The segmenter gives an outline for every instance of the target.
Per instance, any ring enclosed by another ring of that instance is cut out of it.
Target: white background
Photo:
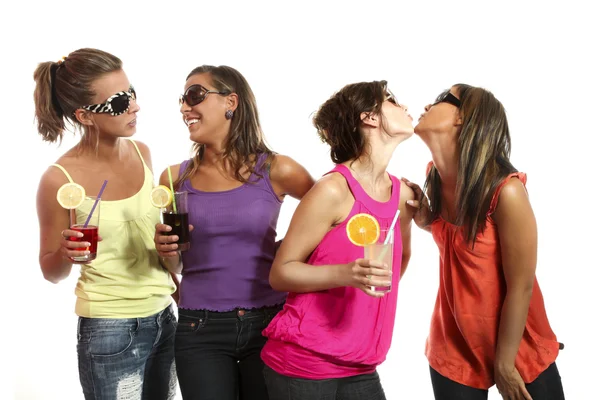
[[[417,120],[423,107],[444,89],[461,82],[490,89],[507,108],[513,143],[513,164],[529,176],[528,188],[539,225],[539,250],[538,275],[553,330],[566,346],[557,361],[568,399],[596,399],[598,347],[595,321],[598,314],[598,226],[596,168],[599,141],[598,16],[583,2],[496,2],[434,1],[338,3],[326,2],[197,1],[192,3],[168,2],[71,2],[63,1],[6,3],[0,8],[2,142],[0,146],[3,177],[0,200],[3,212],[2,246],[4,274],[2,340],[3,349],[2,398],[31,399],[82,399],[76,360],[76,317],[74,313],[76,268],[68,279],[55,286],[43,279],[38,262],[38,225],[34,203],[40,175],[77,140],[68,133],[62,147],[42,143],[33,120],[33,72],[38,62],[56,60],[81,47],[97,47],[119,56],[139,96],[138,138],[152,149],[155,174],[187,157],[191,144],[179,114],[177,100],[189,71],[201,64],[227,64],[241,71],[254,89],[268,143],[278,152],[295,158],[317,178],[332,167],[326,146],[321,144],[310,121],[310,114],[335,91],[350,82],[384,79]],[[394,338],[387,360],[379,369],[388,399],[432,399],[427,363],[423,353],[438,282],[437,249],[428,233],[414,231],[413,256],[401,286]],[[400,145],[389,167],[392,173],[422,183],[429,152],[417,136]],[[297,202],[289,199],[284,202],[278,229],[279,236],[284,235]],[[490,399],[499,399],[496,389],[491,389]]]

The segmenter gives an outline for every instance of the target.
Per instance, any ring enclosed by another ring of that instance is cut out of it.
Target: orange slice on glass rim
[[[361,246],[366,246],[377,242],[380,234],[380,227],[378,221],[371,215],[364,213],[359,213],[350,218],[346,226],[346,230],[348,238],[354,245]]]

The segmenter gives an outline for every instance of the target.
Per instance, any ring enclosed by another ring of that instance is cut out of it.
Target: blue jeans
[[[170,306],[157,314],[143,318],[112,319],[79,317],[78,326],[78,343],[77,348],[80,380],[86,400],[164,400],[174,398],[177,385],[174,358],[174,341],[177,321]]]

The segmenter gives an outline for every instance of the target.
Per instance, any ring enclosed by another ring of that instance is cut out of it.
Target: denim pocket
[[[126,352],[131,346],[134,340],[134,332],[130,327],[124,326],[120,326],[110,330],[102,329],[91,331],[91,339],[89,342],[89,354],[93,356],[105,357],[116,356]]]
[[[199,328],[204,327],[205,323],[206,323],[205,318],[194,317],[179,313],[177,324],[176,334],[186,334],[193,333],[197,332]]]

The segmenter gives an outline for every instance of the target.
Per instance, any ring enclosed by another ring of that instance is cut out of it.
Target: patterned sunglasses
[[[111,96],[102,104],[97,104],[80,107],[93,113],[108,113],[113,116],[117,116],[122,114],[128,111],[130,106],[130,99],[137,100],[135,89],[131,85],[128,91],[122,91],[115,94]]]

